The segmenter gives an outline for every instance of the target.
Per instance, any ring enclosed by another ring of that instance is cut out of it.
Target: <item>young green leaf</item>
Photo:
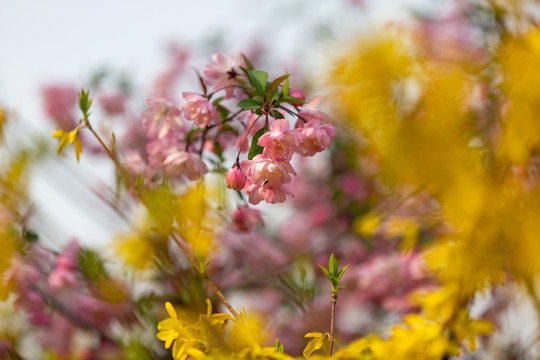
[[[252,64],[248,58],[242,53],[242,56],[244,60],[245,64],[246,65],[248,70],[253,70],[254,68]]]
[[[339,272],[337,259],[335,258],[334,254],[331,254],[331,256],[329,260],[328,269],[330,273],[332,276],[337,277],[338,273]]]
[[[289,78],[287,77],[284,82],[282,89],[282,92],[283,96],[287,96],[289,91]]]

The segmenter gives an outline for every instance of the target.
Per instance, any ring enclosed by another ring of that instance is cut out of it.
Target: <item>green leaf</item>
[[[85,91],[84,90],[83,88],[79,93],[79,107],[85,116],[89,116],[88,112],[90,108],[92,103],[92,99],[89,98],[89,90]]]
[[[249,99],[244,99],[239,102],[238,101],[237,107],[244,109],[251,109],[258,108],[262,106],[262,104],[256,101],[251,98],[247,98]]]
[[[332,253],[329,260],[328,270],[332,276],[337,278],[339,271],[338,263],[333,253]]]
[[[285,102],[288,103],[297,103],[304,104],[305,102],[300,99],[294,97],[289,95],[283,96],[285,97],[280,98],[278,102],[281,103]]]
[[[276,119],[283,119],[284,117],[282,113],[276,110],[271,110],[270,112],[271,116],[275,118]]]
[[[37,242],[38,242],[39,238],[38,234],[33,231],[29,230],[26,230],[23,237],[25,241],[30,243]]]
[[[258,95],[264,96],[267,83],[268,79],[268,73],[260,70],[251,70],[250,73],[253,80],[253,84]]]
[[[283,96],[287,96],[289,91],[289,79],[288,76],[285,80],[284,84],[283,85],[282,92]]]
[[[337,278],[339,281],[348,267],[348,266],[348,265],[344,267],[346,268],[341,269],[337,277]]]
[[[286,75],[281,76],[276,79],[272,81],[268,87],[267,94],[272,94],[278,87],[283,81],[287,80],[290,75],[286,74]]]
[[[258,140],[263,134],[267,132],[267,131],[266,127],[264,127],[257,131],[253,137],[252,141],[248,155],[248,159],[251,160],[258,154],[262,154],[264,148],[257,144]]]
[[[248,70],[253,70],[254,68],[252,64],[248,58],[242,53],[242,56],[244,60],[245,64],[246,65]]]
[[[101,258],[98,253],[92,250],[88,249],[81,249],[79,254],[78,261],[79,269],[81,273],[88,281],[95,282],[101,279],[106,276],[106,274],[103,260]]]
[[[188,132],[185,137],[187,143],[190,143],[192,136],[193,136],[197,133],[201,131],[202,131],[202,129],[197,127],[195,127]]]
[[[274,348],[278,353],[282,353],[284,352],[284,348],[283,344],[281,344],[279,339],[276,339],[275,343],[274,344]]]
[[[321,265],[319,265],[319,266],[329,281],[331,281],[331,277],[332,278],[330,274],[326,268],[325,268]]]
[[[219,142],[218,141],[214,141],[213,143],[216,154],[221,161],[224,161],[223,154],[223,150]]]

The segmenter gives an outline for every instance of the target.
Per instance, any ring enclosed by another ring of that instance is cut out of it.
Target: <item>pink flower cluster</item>
[[[256,205],[263,200],[270,203],[284,202],[287,195],[292,195],[286,184],[290,183],[292,179],[291,175],[297,175],[290,162],[295,152],[305,156],[311,156],[330,147],[331,141],[336,132],[333,126],[329,124],[322,125],[321,121],[328,118],[325,113],[315,108],[320,99],[317,97],[309,103],[305,110],[299,112],[299,118],[294,129],[290,129],[289,119],[277,119],[271,125],[271,130],[259,137],[257,144],[263,148],[262,154],[257,155],[251,160],[246,160],[241,163],[239,168],[235,166],[227,172],[226,181],[228,187],[238,190],[243,189],[249,196],[249,202]]]

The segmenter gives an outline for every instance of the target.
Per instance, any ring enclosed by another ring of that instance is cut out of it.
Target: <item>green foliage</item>
[[[281,344],[279,339],[276,339],[275,343],[274,344],[274,348],[276,351],[277,352],[283,354],[284,350],[284,348],[283,344]]]
[[[266,127],[264,127],[257,131],[253,137],[252,141],[248,155],[248,159],[251,160],[258,154],[262,154],[264,148],[257,144],[258,140],[263,134],[267,132],[267,131]]]
[[[96,282],[107,276],[105,269],[103,260],[98,253],[92,250],[88,249],[81,249],[78,259],[79,270],[86,280],[92,282]]]
[[[323,272],[330,282],[332,287],[332,293],[336,293],[340,290],[345,287],[339,287],[340,281],[344,273],[348,266],[348,265],[344,268],[340,270],[337,259],[335,258],[334,254],[331,254],[328,265],[328,269],[324,268],[321,264],[319,266]]]
[[[92,103],[92,99],[89,96],[89,90],[85,91],[86,90],[82,89],[81,90],[78,95],[79,95],[79,107],[83,114],[86,119],[90,114],[89,111]]]

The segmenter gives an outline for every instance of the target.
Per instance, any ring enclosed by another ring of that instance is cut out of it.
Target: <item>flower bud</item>
[[[246,182],[246,178],[242,171],[239,167],[235,166],[234,166],[228,170],[225,176],[226,184],[227,187],[236,190],[242,190],[244,187]]]
[[[304,101],[306,100],[306,96],[304,92],[301,90],[293,88],[292,87],[289,91],[288,95],[301,100]],[[304,104],[302,103],[291,103],[291,105],[296,106],[301,106]]]

